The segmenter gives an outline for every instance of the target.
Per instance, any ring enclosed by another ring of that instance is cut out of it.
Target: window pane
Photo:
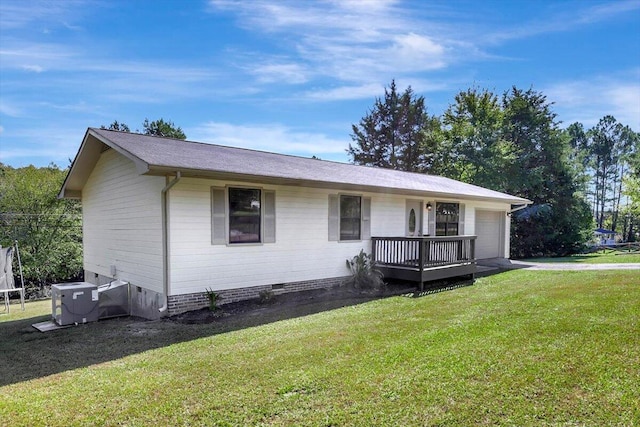
[[[229,243],[255,243],[260,242],[261,210],[261,191],[256,189],[247,189],[229,188]]]
[[[361,222],[361,198],[358,196],[340,196],[340,240],[360,240]]]
[[[453,236],[458,235],[459,213],[459,203],[436,203],[436,236]]]
[[[416,228],[416,214],[414,209],[412,209],[410,210],[409,219],[409,232],[412,236],[415,232]]]

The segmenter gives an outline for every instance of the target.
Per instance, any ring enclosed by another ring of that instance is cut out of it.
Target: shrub
[[[211,289],[206,289],[206,294],[209,301],[209,307],[211,311],[215,311],[219,309],[217,305],[219,301],[222,297]]]
[[[266,289],[259,292],[259,302],[262,304],[272,303],[275,296],[272,290]]]
[[[385,285],[382,273],[374,267],[371,256],[363,251],[362,249],[359,254],[350,260],[346,260],[347,267],[351,272],[351,277],[347,280],[345,284],[356,289],[364,289],[381,290]]]

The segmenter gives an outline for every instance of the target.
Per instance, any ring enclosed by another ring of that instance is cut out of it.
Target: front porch
[[[475,246],[476,236],[446,236],[426,237],[372,237],[372,260],[377,269],[383,274],[385,278],[405,280],[419,283],[421,292],[425,282],[466,275],[474,275],[476,271]]]

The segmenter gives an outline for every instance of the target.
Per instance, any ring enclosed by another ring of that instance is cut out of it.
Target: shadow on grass
[[[221,310],[222,315],[214,315],[207,309],[153,321],[132,317],[113,318],[43,333],[33,328],[32,324],[49,320],[50,315],[0,323],[0,366],[4,367],[0,378],[0,386],[16,383],[119,359],[123,357],[174,344],[238,330],[354,305],[390,296],[405,294],[415,288],[406,284],[391,284],[383,294],[371,294],[350,292],[343,289],[329,289],[278,295],[268,305],[253,301],[224,305]]]

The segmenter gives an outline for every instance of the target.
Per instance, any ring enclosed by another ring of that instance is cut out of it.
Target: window
[[[276,233],[275,191],[250,188],[218,188],[212,187],[211,191],[212,215],[212,244],[216,245],[250,243],[275,243]]]
[[[259,243],[261,234],[261,190],[257,189],[229,188],[228,194],[229,200],[229,243]]]
[[[436,203],[436,236],[454,236],[459,234],[459,217],[460,209],[458,203]]]
[[[345,195],[331,194],[329,197],[329,205],[328,228],[330,241],[354,241],[367,240],[371,238],[370,216],[371,210],[371,198],[363,197],[356,195]]]
[[[360,240],[361,236],[361,197],[357,196],[340,195],[340,240]]]
[[[410,210],[409,217],[409,223],[408,227],[409,229],[409,233],[412,237],[415,233],[416,229],[416,214],[414,209],[413,208]]]

